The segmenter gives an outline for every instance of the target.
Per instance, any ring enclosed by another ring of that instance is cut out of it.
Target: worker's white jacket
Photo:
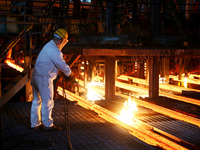
[[[57,77],[58,73],[58,69],[60,69],[66,76],[70,76],[68,75],[72,73],[69,67],[65,62],[63,59],[63,55],[56,45],[52,39],[51,41],[46,44],[43,48],[38,56],[38,57],[35,64],[35,68],[33,72],[33,75],[31,83],[33,88],[33,98],[31,110],[31,127],[36,127],[40,125],[42,122],[46,127],[50,127],[53,126],[52,110],[54,106],[53,93],[54,93],[53,88],[53,80]]]
[[[59,50],[57,46],[54,42],[55,41],[51,40],[44,46],[37,58],[35,65],[35,69],[33,73],[33,75],[38,75],[44,77],[42,78],[50,79],[54,79],[57,77],[58,73],[58,69],[59,69],[67,76],[69,76],[71,73],[70,67],[67,65],[63,59],[63,53]]]

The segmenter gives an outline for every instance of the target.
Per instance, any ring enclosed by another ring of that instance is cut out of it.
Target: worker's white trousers
[[[31,83],[33,88],[33,98],[31,110],[31,127],[36,127],[42,123],[47,127],[51,127],[53,125],[52,110],[54,106],[53,93],[53,81],[45,78],[41,76],[33,76],[32,79]]]

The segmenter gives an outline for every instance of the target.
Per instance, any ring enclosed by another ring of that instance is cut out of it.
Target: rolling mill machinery
[[[157,142],[156,135],[154,141],[149,137],[152,133],[145,135],[130,125],[137,121],[148,129],[155,130],[163,141],[159,143],[163,149],[168,149],[169,144],[176,149],[187,148],[199,148],[200,146],[196,141],[191,141],[178,136],[171,131],[165,130],[156,124],[150,123],[142,117],[141,113],[147,109],[152,109],[157,113],[167,116],[163,121],[180,120],[195,126],[194,129],[199,128],[200,122],[199,103],[200,95],[200,5],[200,0],[101,0],[1,0],[0,3],[0,56],[1,60],[0,83],[0,109],[8,102],[31,102],[33,98],[30,82],[31,73],[36,59],[41,49],[47,41],[53,37],[52,33],[59,28],[65,28],[69,33],[69,42],[63,49],[64,59],[70,66],[76,78],[66,81],[65,87],[62,87],[62,83],[63,75],[60,73],[54,84],[55,92],[54,99],[60,99],[65,93],[68,100],[73,101],[77,101],[82,106],[93,110],[109,120],[107,115],[111,116],[111,121],[118,122],[116,119],[120,120],[114,113],[119,114],[123,106],[134,105],[136,115],[136,119],[128,118],[131,123],[120,123],[122,127],[137,132],[137,137],[153,145]],[[124,102],[131,97],[135,102],[130,101]],[[106,114],[107,109],[114,112]],[[177,126],[182,126],[177,122]],[[162,139],[159,134],[163,135]]]

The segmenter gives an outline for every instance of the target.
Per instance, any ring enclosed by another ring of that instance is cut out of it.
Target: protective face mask
[[[60,45],[60,49],[61,51],[63,47],[67,44],[68,40],[69,39],[64,39]]]

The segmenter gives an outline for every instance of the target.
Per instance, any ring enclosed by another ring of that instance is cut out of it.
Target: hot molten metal
[[[20,66],[15,64],[9,60],[4,61],[6,62],[6,64],[15,69],[21,72],[23,72],[24,68],[20,67]]]
[[[131,125],[133,123],[134,113],[135,112],[138,110],[137,105],[133,100],[132,101],[129,95],[129,98],[126,102],[125,100],[124,107],[120,113],[120,116],[119,114],[118,119],[127,124]]]

